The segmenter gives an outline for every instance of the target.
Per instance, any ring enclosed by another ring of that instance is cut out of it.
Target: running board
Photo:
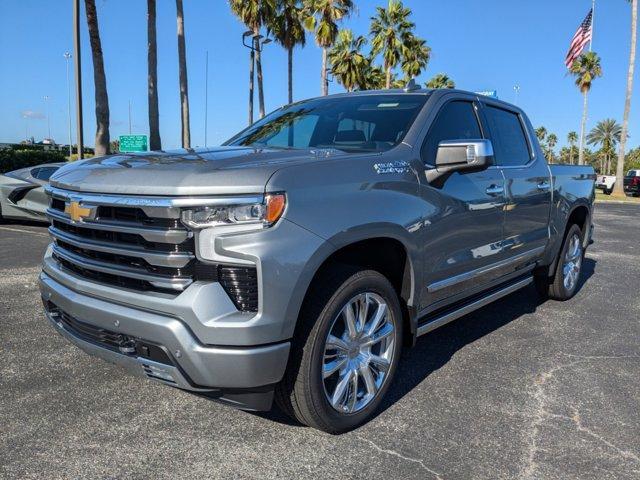
[[[423,335],[484,306],[507,295],[528,285],[533,282],[533,277],[529,276],[505,287],[499,290],[493,292],[486,296],[471,302],[451,311],[445,313],[432,319],[417,328],[417,336]]]

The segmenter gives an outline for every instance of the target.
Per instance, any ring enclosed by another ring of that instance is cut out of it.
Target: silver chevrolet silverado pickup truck
[[[274,402],[300,422],[336,434],[353,428],[371,416],[392,384],[402,349],[412,346],[417,337],[532,283],[541,295],[559,300],[571,298],[577,291],[584,253],[591,239],[595,174],[590,166],[548,166],[525,113],[513,105],[457,90],[407,89],[340,94],[283,106],[217,148],[105,156],[68,164],[51,177],[49,210],[51,243],[45,255],[40,287],[47,318],[59,333],[83,350],[148,378],[249,410],[269,410]]]

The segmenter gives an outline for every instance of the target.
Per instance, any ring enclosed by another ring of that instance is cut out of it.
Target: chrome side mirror
[[[448,140],[440,142],[438,146],[435,162],[435,167],[425,171],[427,181],[431,184],[441,182],[454,172],[473,171],[480,171],[492,165],[494,153],[491,141],[486,139],[472,140],[462,139],[464,140]]]

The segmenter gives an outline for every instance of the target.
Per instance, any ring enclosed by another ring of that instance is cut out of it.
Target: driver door
[[[420,193],[429,209],[426,216],[423,252],[425,278],[421,302],[422,307],[437,308],[465,296],[471,291],[489,283],[500,275],[492,266],[503,259],[502,247],[504,222],[505,188],[503,175],[500,169],[491,166],[481,171],[469,172],[454,172],[436,185],[431,185],[421,178]],[[472,98],[466,99],[456,98],[442,103],[429,129],[421,149],[421,157],[426,169],[433,168],[439,143],[444,141],[486,138],[480,120],[478,104]]]

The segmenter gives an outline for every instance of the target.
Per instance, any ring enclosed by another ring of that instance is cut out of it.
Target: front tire
[[[397,293],[387,278],[375,271],[338,267],[336,271],[316,281],[303,305],[288,367],[283,380],[276,390],[276,401],[283,410],[303,424],[334,434],[345,432],[365,423],[379,406],[391,383],[400,358],[402,343],[402,313]]]

